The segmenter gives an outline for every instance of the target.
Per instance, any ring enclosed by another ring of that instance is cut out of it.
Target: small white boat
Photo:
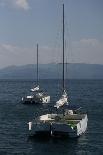
[[[59,137],[64,136],[62,137],[67,136],[71,138],[76,137],[78,137],[84,133],[86,133],[85,132],[87,128],[87,122],[88,120],[87,115],[86,113],[82,113],[76,112],[79,110],[72,107],[72,109],[68,104],[66,109],[63,108],[63,112],[61,113],[53,113],[42,115],[36,118],[31,122],[27,123],[29,124],[29,131],[31,135],[35,135],[39,134],[42,135],[46,134],[51,136],[55,136]]]
[[[45,92],[40,90],[39,84],[38,71],[38,43],[37,45],[37,85],[35,86],[31,89],[29,90],[31,91],[30,95],[29,95],[22,97],[22,103],[27,104],[33,103],[31,104],[40,103],[49,103],[50,101],[50,96],[46,93]]]
[[[49,103],[50,101],[50,96],[45,93],[41,91],[37,91],[39,92],[31,92],[31,95],[26,96],[22,97],[22,102],[25,104],[30,104],[43,103]]]

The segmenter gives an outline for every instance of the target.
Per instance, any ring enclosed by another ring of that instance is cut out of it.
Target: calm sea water
[[[0,155],[4,155],[8,154],[12,155],[76,155],[89,155],[93,154],[93,155],[97,154],[103,155],[103,80],[71,80],[66,82],[66,86],[69,91],[68,93],[70,98],[71,104],[77,104],[83,107],[83,110],[87,111],[88,115],[88,119],[89,119],[87,132],[84,135],[77,139],[54,139],[50,138],[48,139],[38,138],[30,139],[28,135],[28,127],[27,122],[33,119],[37,115],[45,113],[49,111],[51,106],[53,105],[58,98],[60,93],[60,83],[56,80],[40,80],[40,84],[43,89],[48,91],[51,96],[51,103],[48,105],[23,105],[21,102],[21,97],[29,93],[30,88],[33,86],[33,81],[13,81],[1,80],[0,83]]]

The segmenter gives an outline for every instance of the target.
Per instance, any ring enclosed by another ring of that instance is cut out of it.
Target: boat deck
[[[36,123],[34,122],[39,123],[55,123],[53,122],[60,123],[64,123],[73,124],[71,123],[75,124],[78,124],[84,117],[85,119],[86,114],[77,114],[69,115],[55,114],[45,114],[47,115],[43,115],[38,118],[33,122]]]

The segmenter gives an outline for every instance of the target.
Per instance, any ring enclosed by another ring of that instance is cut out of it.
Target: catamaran
[[[34,85],[33,89],[32,87],[30,91],[32,91],[29,93],[31,94],[23,97],[22,98],[22,102],[26,104],[34,103],[32,104],[39,103],[49,103],[50,101],[50,96],[46,93],[45,92],[40,90],[39,82],[38,71],[38,43],[37,46],[37,82],[35,87]]]
[[[43,115],[40,116],[34,119],[30,122],[28,123],[29,127],[29,133],[31,136],[38,135],[42,135],[40,136],[48,135],[54,137],[67,137],[74,138],[78,137],[84,133],[85,133],[87,126],[87,122],[88,120],[87,115],[86,113],[82,113],[79,111],[80,107],[75,107],[69,105],[65,105],[63,106],[62,107],[62,113],[59,113],[59,111],[55,113],[50,113]],[[60,110],[59,108],[58,110]]]
[[[54,109],[56,109],[56,112],[45,114],[33,119],[32,121],[28,123],[29,127],[29,131],[31,135],[39,135],[37,134],[43,135],[48,134],[46,135],[55,136],[68,136],[72,138],[74,137],[78,137],[84,133],[86,131],[87,127],[88,118],[86,113],[82,113],[79,111],[80,107],[74,107],[69,104],[67,100],[68,98],[67,94],[65,90],[64,77],[64,3],[63,6],[63,93],[61,98],[58,100],[54,106]],[[63,112],[58,112],[61,110]]]

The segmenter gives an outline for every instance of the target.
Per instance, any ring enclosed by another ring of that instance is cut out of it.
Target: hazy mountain
[[[93,64],[86,64],[78,63],[76,64],[69,64],[65,65],[66,70],[65,68],[66,76],[67,78],[76,79],[103,79],[103,65]],[[0,70],[0,79],[33,79],[35,78],[36,80],[36,65],[30,64],[29,65],[19,66],[11,66],[4,68]],[[39,78],[44,79],[50,79],[57,78],[57,79],[62,77],[62,64],[40,64],[39,67]]]

